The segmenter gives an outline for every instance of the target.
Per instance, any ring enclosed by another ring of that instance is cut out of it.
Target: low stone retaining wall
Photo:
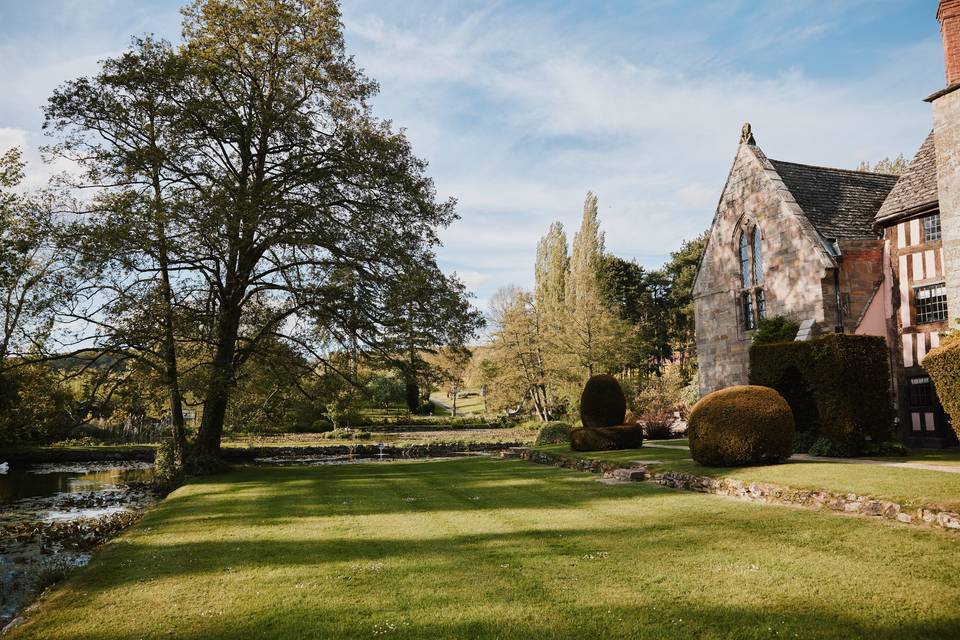
[[[404,445],[400,446],[386,445],[381,448],[377,444],[367,443],[351,445],[227,447],[221,449],[221,457],[228,462],[249,462],[259,458],[312,457],[354,455],[360,457],[376,457],[382,452],[385,456],[393,458],[419,458],[440,457],[457,453],[497,452],[517,447],[520,443],[514,442],[490,443],[443,443]]]
[[[654,472],[641,463],[621,463],[586,459],[547,453],[528,449],[515,449],[512,456],[533,462],[576,470],[603,474],[604,478],[616,481],[646,481],[672,488],[724,496],[755,502],[805,507],[812,509],[883,518],[909,524],[931,526],[960,531],[960,514],[928,506],[908,510],[898,503],[850,493],[843,494],[820,490],[794,489],[768,483],[746,482],[731,478],[715,478],[674,471]]]

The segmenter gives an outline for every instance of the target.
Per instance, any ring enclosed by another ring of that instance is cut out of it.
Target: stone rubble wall
[[[898,503],[850,493],[842,494],[819,490],[795,489],[768,483],[745,482],[731,478],[715,478],[674,471],[652,472],[643,464],[593,460],[553,454],[524,448],[505,453],[502,457],[516,457],[532,462],[585,472],[600,473],[604,479],[616,482],[645,481],[672,488],[735,498],[748,501],[802,507],[833,512],[885,518],[907,524],[924,525],[960,531],[960,514],[927,506],[909,510]]]

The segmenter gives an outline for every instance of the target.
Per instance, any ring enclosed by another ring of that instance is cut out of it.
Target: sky
[[[860,161],[913,154],[931,128],[930,106],[921,100],[945,84],[934,0],[345,0],[341,3],[348,51],[382,89],[373,102],[375,114],[405,130],[417,155],[427,160],[440,197],[456,197],[460,219],[442,232],[438,256],[444,271],[457,273],[475,294],[474,304],[483,311],[496,288],[509,284],[532,287],[535,245],[553,220],[562,221],[572,241],[587,190],[598,194],[607,250],[657,269],[681,243],[708,228],[736,150],[742,122],[751,121],[758,145],[772,158],[826,166],[855,168]],[[0,0],[0,151],[17,144],[27,151],[29,184],[40,185],[59,167],[44,166],[39,158],[43,103],[59,83],[97,71],[97,61],[123,51],[131,36],[149,33],[177,42],[180,34],[179,0]]]

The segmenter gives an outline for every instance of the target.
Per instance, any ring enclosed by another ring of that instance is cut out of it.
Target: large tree
[[[491,318],[494,330],[491,343],[485,353],[485,362],[482,368],[484,380],[490,388],[489,401],[497,408],[515,412],[528,400],[538,420],[545,421],[551,419],[551,407],[548,395],[548,380],[541,331],[532,295],[515,287],[503,287],[496,292],[491,302]]]
[[[454,201],[438,202],[424,162],[413,155],[406,137],[372,115],[368,101],[378,90],[345,52],[338,3],[327,0],[201,0],[184,9],[183,44],[177,47],[162,46],[169,56],[162,70],[161,102],[170,107],[163,124],[176,147],[158,154],[159,170],[175,184],[176,206],[176,241],[167,247],[177,274],[169,280],[175,305],[189,311],[193,333],[183,337],[201,345],[208,356],[204,366],[203,413],[197,439],[198,459],[218,455],[225,416],[239,369],[267,339],[287,342],[315,360],[334,366],[324,354],[390,349],[392,288],[411,270],[436,268],[431,247],[437,243],[436,228],[455,220]],[[462,292],[449,280],[443,280],[447,296],[456,298]],[[158,239],[156,231],[143,245]]]
[[[24,164],[19,148],[13,148],[0,155],[0,371],[10,364],[19,364],[27,353],[36,352],[51,329],[50,308],[55,289],[62,281],[64,263],[54,230],[55,210],[49,194],[17,192],[17,187],[22,183]],[[17,362],[9,362],[8,358],[15,358]]]
[[[168,393],[167,407],[172,428],[175,462],[182,465],[186,438],[179,374],[174,279],[186,290],[191,266],[175,259],[173,246],[183,234],[185,198],[195,195],[184,185],[183,168],[191,163],[188,149],[181,137],[176,87],[185,80],[185,66],[169,44],[148,39],[135,39],[130,49],[119,57],[105,60],[98,75],[69,82],[57,89],[47,104],[45,128],[60,139],[46,150],[52,155],[71,159],[81,172],[68,180],[71,186],[96,191],[78,207],[79,220],[68,229],[81,251],[79,269],[81,285],[59,310],[60,319],[78,325],[69,345],[60,340],[59,347],[93,344],[91,364],[108,355],[113,368],[121,369],[120,380],[144,367],[153,370]]]
[[[598,200],[596,195],[588,192],[584,204],[581,225],[574,238],[570,260],[570,266],[565,285],[565,350],[572,360],[572,365],[582,372],[582,381],[612,364],[612,358],[617,348],[618,339],[622,336],[623,327],[604,297],[600,283],[601,264],[604,253],[604,236],[598,218]]]
[[[662,269],[670,282],[668,297],[669,311],[669,333],[673,351],[678,357],[681,371],[687,381],[693,374],[696,362],[693,300],[692,296],[693,284],[709,233],[705,232],[691,240],[684,241],[679,250],[671,253],[671,258]]]

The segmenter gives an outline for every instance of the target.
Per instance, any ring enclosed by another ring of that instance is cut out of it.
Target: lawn
[[[111,640],[142,638],[577,638],[919,638],[955,636],[960,624],[960,556],[957,535],[857,518],[830,517],[804,510],[747,503],[638,483],[613,486],[598,483],[596,476],[516,461],[468,459],[461,460],[318,467],[252,468],[192,481],[108,546],[49,596],[11,638]]]
[[[550,453],[623,462],[634,461],[658,461],[655,469],[672,470],[717,478],[728,477],[750,482],[766,482],[799,489],[823,489],[839,493],[854,493],[893,500],[907,507],[938,506],[949,509],[960,509],[960,474],[852,463],[793,461],[782,464],[727,468],[702,467],[692,461],[688,450],[645,447],[640,449],[603,452],[571,452],[569,445],[550,445],[536,448]],[[908,459],[930,464],[932,454],[920,454]],[[952,452],[945,452],[943,463],[949,464]],[[903,458],[891,458],[891,463],[908,460]]]
[[[480,394],[480,389],[474,389],[465,389],[458,394],[457,411],[458,416],[484,413],[484,407],[483,398]],[[452,407],[452,399],[447,397],[447,392],[438,390],[431,393],[430,398],[436,407],[436,415],[451,415],[452,412],[443,406]]]

